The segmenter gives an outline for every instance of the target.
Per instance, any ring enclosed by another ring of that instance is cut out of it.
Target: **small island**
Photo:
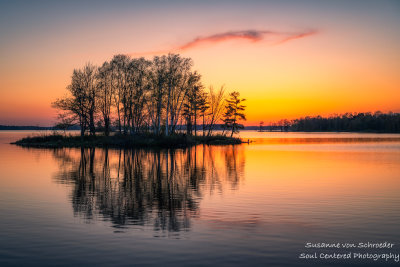
[[[201,75],[196,71],[192,70],[193,62],[191,58],[183,58],[179,54],[171,54],[160,56],[155,56],[151,61],[144,58],[132,58],[126,55],[116,55],[108,62],[104,62],[100,67],[87,63],[83,68],[74,70],[71,77],[71,82],[67,87],[68,95],[53,102],[52,106],[58,110],[58,122],[53,129],[64,131],[64,135],[58,132],[48,135],[26,137],[13,143],[20,146],[57,148],[66,147],[119,147],[123,148],[146,147],[169,147],[174,148],[185,147],[201,144],[215,145],[238,144],[242,143],[241,139],[232,136],[244,127],[238,122],[246,120],[244,101],[238,92],[226,93],[223,86],[216,90],[211,86],[206,90],[201,81]],[[80,135],[67,135],[66,130],[77,126],[80,130]],[[215,128],[222,122],[222,131],[215,135]]]
[[[79,136],[56,134],[47,135],[26,137],[12,143],[24,147],[51,148],[76,147],[86,147],[84,148],[97,147],[126,148],[183,148],[200,144],[213,145],[231,145],[244,143],[241,139],[222,135],[202,136],[189,136],[185,134],[176,134],[168,136],[160,136],[152,134],[142,134],[133,136],[116,134],[107,136],[103,135],[99,135],[93,136],[87,135],[82,138]]]

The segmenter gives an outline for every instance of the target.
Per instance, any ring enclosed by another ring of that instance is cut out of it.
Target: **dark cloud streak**
[[[180,52],[188,50],[201,45],[202,44],[212,44],[219,43],[231,40],[245,40],[253,42],[267,41],[269,44],[276,45],[282,44],[293,40],[302,38],[310,36],[315,34],[318,32],[315,30],[307,30],[295,32],[285,32],[265,30],[245,30],[241,31],[231,31],[220,33],[215,34],[207,36],[199,36],[188,42],[175,48],[167,50],[162,50],[150,52],[140,53],[134,53],[131,55],[151,55],[162,54],[170,52]]]
[[[179,47],[179,50],[184,50],[189,49],[200,44],[201,43],[207,42],[216,43],[234,39],[243,39],[255,42],[260,41],[264,38],[265,35],[270,34],[272,35],[276,33],[269,31],[261,31],[251,30],[247,30],[245,31],[231,31],[223,33],[216,34],[204,37],[198,37],[191,41]]]

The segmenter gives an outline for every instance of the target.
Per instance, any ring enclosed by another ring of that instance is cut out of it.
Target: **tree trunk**
[[[83,140],[85,129],[85,127],[84,122],[82,116],[80,119],[80,132],[81,140]]]
[[[160,102],[157,108],[157,116],[156,120],[157,118],[156,133],[157,135],[160,134],[160,130],[161,114],[161,104]]]
[[[205,117],[203,112],[203,120],[202,124],[203,138],[205,135]]]
[[[89,116],[89,123],[90,135],[94,136],[95,134],[94,116],[92,112],[91,112]]]
[[[118,120],[118,124],[119,132],[122,133],[121,123],[120,112],[119,103],[117,106]]]
[[[104,132],[106,136],[109,136],[109,119],[106,117],[104,117]]]
[[[197,110],[195,107],[194,118],[194,126],[195,136],[197,136]]]
[[[170,97],[170,93],[169,91],[168,97],[166,109],[166,113],[165,128],[165,135],[168,136],[169,134],[169,128],[168,124],[169,126],[168,117],[169,113]]]

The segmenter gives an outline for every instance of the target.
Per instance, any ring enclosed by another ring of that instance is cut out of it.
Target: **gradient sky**
[[[248,125],[257,125],[260,120],[267,122],[286,118],[291,119],[302,116],[319,114],[324,115],[347,112],[386,111],[400,112],[400,1],[191,1],[107,1],[12,1],[0,0],[0,124],[17,125],[53,125],[56,112],[50,105],[56,98],[64,96],[73,68],[81,67],[87,62],[99,64],[117,54],[144,55],[150,59],[153,53],[173,51],[194,59],[196,69],[202,74],[205,85],[226,86],[229,91],[238,90],[247,100]]]

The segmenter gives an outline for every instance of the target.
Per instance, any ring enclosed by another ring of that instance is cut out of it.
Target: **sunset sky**
[[[385,111],[400,112],[400,1],[196,1],[26,1],[0,1],[0,124],[13,125],[34,125],[49,126],[54,124],[56,111],[51,108],[51,102],[65,94],[73,69],[82,66],[88,61],[98,65],[116,54],[151,57],[155,54],[174,52],[193,59],[195,68],[202,74],[204,84],[218,86],[225,85],[228,91],[238,90],[247,100],[247,125],[257,125],[260,120],[268,122],[286,118],[290,119],[308,115],[325,115],[348,112]]]

